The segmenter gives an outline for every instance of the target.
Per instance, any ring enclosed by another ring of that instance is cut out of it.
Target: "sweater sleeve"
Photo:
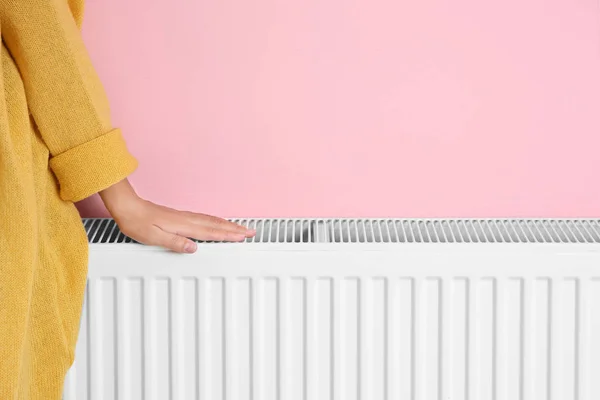
[[[19,68],[24,84],[30,112],[50,153],[50,167],[58,179],[61,197],[66,200],[78,201],[100,191],[125,178],[137,168],[137,161],[129,152],[120,131],[111,125],[109,105],[101,83],[92,65],[80,33],[76,20],[67,0],[0,0],[0,11],[2,38]]]

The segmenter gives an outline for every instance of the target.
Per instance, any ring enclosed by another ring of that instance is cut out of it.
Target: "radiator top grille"
[[[232,221],[256,230],[256,237],[246,240],[247,243],[600,243],[600,220],[596,219],[233,219]],[[83,219],[89,243],[99,244],[106,243],[136,243],[131,238],[124,236],[113,219]]]

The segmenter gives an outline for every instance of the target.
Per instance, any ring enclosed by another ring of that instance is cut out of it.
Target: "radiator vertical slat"
[[[187,310],[187,304],[182,301],[185,287],[183,279],[178,276],[171,280],[171,285],[169,293],[169,320],[171,327],[170,339],[172,375],[172,396],[174,400],[185,400],[186,381],[184,372],[185,354],[185,350],[183,346],[185,338],[184,333],[184,321],[183,316]]]
[[[578,291],[577,302],[578,306],[577,321],[578,326],[577,337],[577,358],[578,378],[576,382],[577,388],[576,400],[590,400],[589,385],[589,368],[590,362],[589,358],[590,352],[590,326],[589,281],[586,279],[581,279],[578,283]],[[598,340],[596,337],[594,340]]]
[[[553,279],[552,296],[552,333],[551,342],[552,346],[551,363],[552,397],[568,400],[575,399],[577,395],[577,388],[576,384],[578,372],[577,359],[577,339],[576,332],[578,331],[577,320],[578,309],[576,300],[578,288],[577,281],[571,278],[563,279]]]
[[[434,284],[433,288],[434,290],[435,309],[436,311],[434,315],[433,321],[436,327],[435,331],[436,333],[434,337],[435,343],[435,364],[430,369],[436,378],[437,387],[432,392],[434,398],[436,397],[441,398],[443,388],[442,384],[443,378],[443,371],[442,367],[443,363],[443,346],[442,348],[443,337],[446,333],[443,329],[443,320],[444,316],[442,311],[443,283],[442,278],[436,278],[432,280]]]
[[[243,321],[243,310],[236,306],[239,304],[236,298],[244,292],[238,292],[239,286],[236,285],[240,282],[228,278],[224,280],[225,290],[225,324],[224,322],[225,336],[225,394],[224,398],[240,399],[240,389],[242,378],[239,372],[242,368],[241,361],[239,358],[242,347],[238,339],[244,328],[243,324],[239,323]]]
[[[196,306],[197,314],[196,319],[197,345],[199,350],[197,356],[196,363],[198,367],[198,378],[197,389],[200,400],[210,400],[210,383],[209,346],[208,329],[210,324],[209,301],[209,284],[207,278],[202,278],[198,280],[198,292],[196,296]]]
[[[397,287],[399,282],[393,277],[388,279],[386,294],[386,308],[385,313],[387,331],[386,332],[387,345],[386,362],[386,374],[385,378],[386,384],[386,400],[398,399],[400,396],[399,392],[397,375],[399,368],[399,346],[398,342],[399,328],[398,316],[399,308],[397,305]]]
[[[278,348],[277,375],[279,379],[278,384],[278,400],[288,400],[291,398],[290,387],[289,371],[291,371],[290,352],[289,340],[290,334],[289,330],[290,318],[290,301],[289,297],[290,289],[290,283],[288,278],[280,278],[277,294],[277,338]]]
[[[110,377],[110,392],[113,398],[117,399],[118,395],[120,367],[119,360],[118,333],[118,309],[119,305],[117,295],[118,297],[117,280],[115,276],[104,280],[104,282],[110,294],[105,297],[110,301],[106,308],[106,314],[104,323],[108,328],[105,332],[105,338],[110,339],[106,341],[110,350],[105,353],[109,354],[111,359],[108,368],[112,367],[112,370],[106,371],[104,375]]]
[[[422,338],[417,346],[422,362],[419,370],[421,374],[420,378],[421,386],[419,395],[424,399],[431,399],[439,397],[440,389],[440,371],[439,367],[440,355],[440,289],[440,279],[436,278],[427,278],[422,281],[420,292],[421,294],[420,299],[421,303],[416,313],[421,313],[419,328],[420,332],[417,337]]]
[[[306,286],[304,302],[305,315],[304,316],[304,347],[305,351],[304,356],[304,372],[303,370],[305,391],[308,399],[316,398],[318,387],[318,360],[317,358],[318,350],[316,346],[317,341],[315,339],[318,327],[316,318],[317,314],[315,296],[316,298],[316,282],[314,278],[309,277],[306,282]]]
[[[212,277],[207,280],[207,323],[205,332],[207,336],[207,379],[206,383],[207,387],[207,400],[225,400],[225,353],[224,328],[225,322],[224,313],[224,278],[218,277]]]
[[[357,278],[357,285],[358,307],[357,314],[358,336],[357,342],[358,346],[357,362],[358,376],[357,382],[359,386],[358,389],[358,399],[373,399],[372,389],[373,373],[373,355],[372,340],[373,334],[372,329],[373,321],[372,314],[367,310],[371,311],[372,299],[371,287],[372,283],[371,279],[365,278]]]
[[[560,365],[561,361],[561,355],[564,350],[561,324],[564,323],[561,319],[562,282],[562,278],[550,280],[550,290],[549,305],[550,325],[551,327],[549,341],[549,360],[548,364],[549,372],[549,397],[564,399],[562,397],[565,393],[564,381]]]
[[[345,372],[345,363],[343,323],[342,315],[344,304],[343,294],[341,288],[341,280],[336,278],[332,282],[332,305],[331,309],[332,315],[332,324],[331,345],[333,354],[332,361],[332,384],[333,400],[344,400],[345,392],[345,384],[344,380]]]
[[[121,381],[127,380],[125,389],[123,395],[120,399],[133,399],[135,400],[144,398],[144,354],[143,299],[143,282],[141,277],[130,277],[128,278],[121,278],[120,284],[123,288],[121,297],[123,302],[120,306],[121,314],[119,336],[122,344],[120,352],[122,356],[122,377]]]
[[[156,359],[156,351],[154,327],[155,312],[153,305],[153,300],[155,296],[154,283],[154,279],[150,278],[144,278],[143,294],[144,346],[144,365],[145,369],[144,378],[144,394],[150,400],[159,400],[156,398],[157,388]]]
[[[521,400],[535,400],[534,394],[535,384],[535,376],[534,372],[535,364],[535,354],[534,345],[538,345],[535,339],[536,327],[534,323],[535,313],[535,298],[534,294],[535,286],[535,282],[532,278],[523,279],[522,294],[522,307],[523,319],[521,343],[522,348],[521,359],[522,376]]]
[[[89,283],[89,295],[90,309],[92,317],[90,320],[90,360],[92,361],[90,367],[91,374],[90,385],[90,396],[91,400],[104,400],[106,397],[104,393],[104,378],[103,374],[104,360],[103,337],[103,327],[101,324],[101,317],[103,314],[103,297],[101,281],[96,278]]]
[[[118,363],[117,312],[118,303],[117,302],[116,279],[112,278],[101,278],[93,281],[93,289],[91,293],[92,300],[93,320],[93,339],[91,343],[93,347],[92,359],[96,360],[93,379],[98,384],[92,391],[95,397],[106,399],[115,399],[118,395],[118,381],[119,367]]]
[[[316,380],[315,384],[316,388],[316,398],[331,398],[334,380],[332,375],[333,365],[332,330],[332,299],[333,279],[329,277],[324,277],[316,279],[315,294],[315,303],[319,305],[315,310],[315,324],[313,328],[315,348],[316,353],[318,357],[315,374]]]
[[[252,278],[252,331],[252,400],[263,400],[263,388],[262,381],[264,374],[264,364],[262,340],[263,332],[263,326],[262,321],[263,315],[262,311],[263,303],[263,296],[262,279],[258,278]]]
[[[497,313],[501,317],[497,322],[498,331],[497,338],[499,346],[497,351],[498,363],[498,399],[512,400],[521,398],[523,394],[523,352],[524,316],[523,279],[511,278],[504,282],[498,282],[498,306],[504,308]]]
[[[600,381],[597,374],[600,369],[600,339],[600,313],[597,308],[600,303],[600,279],[595,277],[590,280],[588,287],[589,291],[589,300],[588,305],[596,307],[588,312],[589,323],[588,327],[589,347],[585,350],[588,355],[587,384],[589,397],[580,400],[595,400],[600,398]]]
[[[299,377],[299,385],[301,389],[300,393],[302,394],[301,399],[303,400],[307,400],[309,395],[308,374],[309,363],[308,354],[308,342],[309,314],[310,310],[309,305],[309,294],[308,290],[309,284],[309,279],[305,278],[300,278],[302,285],[300,289],[301,309],[300,308],[301,320],[301,326],[298,332],[301,349],[298,356],[300,372]]]
[[[511,357],[510,350],[514,349],[516,343],[514,338],[511,334],[513,330],[514,326],[509,326],[506,318],[506,313],[512,311],[511,305],[514,299],[509,295],[505,296],[505,292],[512,289],[510,280],[502,279],[495,280],[495,288],[493,304],[494,310],[494,314],[492,322],[493,330],[493,341],[492,358],[493,362],[492,369],[492,389],[491,398],[495,400],[507,400],[518,399],[518,397],[507,397],[507,385],[509,372],[507,369],[511,361]]]
[[[477,343],[477,330],[476,326],[477,322],[476,316],[479,306],[477,303],[477,298],[478,280],[471,278],[467,280],[467,296],[466,300],[467,304],[467,382],[467,400],[479,400],[479,390],[479,369],[477,361],[479,354]]]
[[[157,400],[173,400],[173,366],[172,329],[173,317],[171,312],[172,308],[171,302],[172,300],[172,282],[171,278],[158,277],[154,282],[154,295],[152,298],[154,315],[153,320],[154,324],[152,325],[153,333],[152,351],[156,354],[156,358],[154,358],[156,378],[157,379],[156,392]]]
[[[424,332],[425,316],[423,315],[424,305],[424,292],[422,289],[422,279],[418,278],[413,281],[411,305],[411,312],[412,320],[409,326],[413,328],[411,345],[412,353],[412,364],[411,368],[412,386],[412,397],[416,400],[426,400],[423,393],[428,383],[428,378],[425,371],[426,365],[424,354],[426,354],[426,340],[424,337]]]
[[[237,338],[239,330],[236,319],[239,314],[235,308],[236,300],[236,293],[233,286],[234,282],[230,277],[223,280],[223,289],[224,293],[223,298],[224,303],[223,308],[224,315],[223,328],[224,343],[223,347],[224,377],[224,390],[223,399],[239,399],[240,378],[236,371],[240,368],[236,355],[239,355],[239,349],[237,345]]]
[[[581,317],[582,315],[582,297],[581,289],[582,291],[581,280],[578,278],[574,278],[573,281],[574,289],[573,298],[575,309],[573,315],[574,320],[573,339],[573,347],[574,345],[573,354],[574,371],[573,382],[573,400],[581,400],[581,391],[582,363],[581,351],[582,341],[582,329],[585,327]]]
[[[277,331],[277,313],[277,296],[279,279],[275,278],[269,277],[263,280],[263,301],[261,309],[262,315],[262,342],[261,344],[262,350],[259,354],[262,360],[262,393],[261,400],[275,400],[279,396],[278,373],[278,347],[279,347]]]
[[[581,344],[580,340],[581,326],[581,305],[580,301],[581,289],[581,284],[579,278],[572,278],[570,280],[572,284],[572,295],[573,307],[572,314],[567,313],[573,320],[573,329],[569,332],[572,336],[573,345],[571,358],[573,363],[572,390],[573,400],[580,400],[580,388],[579,384],[581,373],[581,357],[580,348]]]
[[[366,331],[365,342],[366,346],[362,352],[368,356],[363,361],[367,370],[365,385],[366,392],[361,399],[385,400],[387,383],[386,378],[388,344],[387,339],[387,330],[386,311],[388,306],[387,301],[387,279],[378,277],[371,279],[364,278],[363,281],[368,283],[365,287],[365,302],[366,310],[362,321],[365,325],[364,330]]]
[[[282,356],[280,375],[282,379],[282,397],[286,400],[302,400],[305,398],[304,375],[305,367],[304,363],[305,345],[304,337],[305,327],[305,282],[304,278],[292,278],[282,282],[281,293],[283,303],[280,307],[282,328],[281,334],[282,342],[281,344]]]
[[[344,362],[344,370],[345,374],[344,379],[346,383],[346,390],[344,398],[350,400],[359,400],[361,384],[360,379],[360,328],[359,324],[360,312],[360,292],[359,279],[355,277],[347,278],[342,281],[342,289],[344,292],[343,324],[344,350],[346,356]]]
[[[365,328],[362,323],[364,316],[364,288],[361,277],[353,277],[348,279],[348,288],[349,304],[352,304],[352,314],[348,320],[350,323],[350,328],[352,332],[352,346],[351,350],[353,354],[352,360],[354,364],[353,370],[356,386],[352,395],[357,399],[364,399],[361,395],[362,389],[365,385],[364,379],[366,374],[363,374],[362,367],[362,361],[365,354],[362,354],[364,346]],[[365,231],[369,230],[373,227],[366,227],[370,221],[364,220]],[[374,239],[368,238],[369,242]]]
[[[519,339],[518,346],[519,346],[518,357],[515,361],[519,374],[515,377],[515,381],[518,381],[518,394],[520,400],[524,400],[524,394],[525,360],[526,350],[525,346],[526,324],[526,292],[525,279],[520,278],[516,280],[519,282],[519,306],[518,341]]]
[[[449,325],[446,332],[449,332],[448,344],[449,348],[445,354],[449,354],[448,368],[446,369],[450,383],[447,389],[450,394],[445,398],[452,399],[466,399],[468,394],[468,367],[469,345],[468,341],[469,329],[469,321],[468,317],[469,305],[469,282],[467,278],[456,278],[449,281],[451,287],[444,292],[448,294],[449,300],[448,309],[450,312],[445,319]]]
[[[552,288],[550,279],[543,278],[533,280],[533,317],[532,342],[535,344],[531,347],[534,376],[532,380],[532,400],[543,399],[548,399],[550,395],[550,364],[551,360],[550,356],[551,344],[552,339],[551,334],[552,321],[551,314],[552,310],[551,305],[552,300],[551,295]]]
[[[197,355],[200,351],[199,346],[198,303],[199,287],[198,278],[186,276],[181,279],[180,284],[180,291],[175,293],[176,297],[176,301],[180,306],[178,310],[179,326],[177,334],[178,342],[177,351],[179,355],[178,371],[179,375],[179,379],[177,385],[180,385],[179,395],[183,400],[194,399],[198,400],[200,395],[198,389],[198,375],[199,369]]]
[[[227,323],[228,334],[230,341],[227,345],[227,362],[228,370],[231,375],[228,379],[227,399],[248,400],[252,397],[252,384],[251,380],[252,368],[252,344],[251,339],[252,335],[251,326],[251,282],[249,277],[243,277],[239,278],[227,280],[231,284],[230,293],[228,290],[228,295],[230,299],[230,310],[226,319],[231,322]]]
[[[496,279],[492,278],[484,278],[479,281],[478,294],[478,298],[479,312],[477,316],[478,334],[476,341],[478,345],[478,354],[479,356],[477,368],[479,375],[480,390],[477,399],[480,400],[492,400],[494,396],[495,372],[495,355],[496,337],[494,323],[496,316],[496,298],[497,294],[496,287]]]
[[[126,279],[119,279],[115,281],[116,287],[116,301],[114,309],[116,313],[115,319],[117,323],[116,329],[117,335],[117,342],[114,344],[117,351],[117,379],[118,399],[131,399],[131,386],[132,380],[130,374],[130,367],[131,363],[129,358],[130,354],[130,346],[126,346],[126,340],[131,334],[129,325],[130,317],[127,313],[127,308],[130,302],[130,293],[128,283]]]
[[[396,286],[395,309],[396,321],[395,338],[397,351],[394,355],[394,360],[397,367],[395,370],[395,376],[398,398],[402,398],[413,399],[415,392],[415,372],[416,351],[414,346],[415,342],[415,332],[414,328],[415,318],[415,297],[414,293],[415,287],[415,278],[401,278],[395,281]]]
[[[389,285],[389,277],[379,279],[383,290],[379,294],[379,300],[382,306],[377,308],[378,312],[377,313],[380,323],[381,330],[379,331],[382,338],[381,343],[379,366],[381,373],[379,380],[380,395],[379,395],[382,400],[388,400],[389,398],[388,388],[389,372],[389,361],[388,363],[390,349],[389,328],[389,321],[387,317],[389,314],[388,310],[390,306],[388,299]]]
[[[453,371],[452,364],[452,350],[451,345],[455,336],[453,328],[454,309],[455,305],[453,301],[453,293],[454,287],[450,279],[444,278],[440,280],[440,307],[439,311],[440,319],[440,335],[439,339],[440,347],[440,362],[439,366],[440,372],[440,386],[439,397],[442,399],[452,398],[452,385],[454,374],[458,371]]]

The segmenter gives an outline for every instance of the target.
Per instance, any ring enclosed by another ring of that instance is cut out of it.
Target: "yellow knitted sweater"
[[[0,74],[0,163],[0,399],[52,400],[61,398],[64,377],[73,360],[87,271],[87,240],[74,202],[97,192],[125,178],[137,167],[136,161],[128,152],[120,132],[111,126],[107,101],[101,85],[90,62],[79,31],[83,8],[83,0],[0,0],[0,29],[2,40]]]

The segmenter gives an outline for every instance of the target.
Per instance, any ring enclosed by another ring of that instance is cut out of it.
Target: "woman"
[[[163,246],[177,252],[194,253],[196,244],[187,238],[240,241],[255,234],[245,228],[214,217],[172,210],[140,199],[126,179],[136,168],[137,162],[128,151],[120,131],[111,127],[108,105],[101,85],[91,65],[79,31],[83,9],[83,0],[0,0],[1,63],[3,99],[0,99],[0,399],[60,399],[65,375],[73,361],[87,270],[87,240],[77,211],[73,203],[99,192],[104,203],[124,233],[142,243]]]

